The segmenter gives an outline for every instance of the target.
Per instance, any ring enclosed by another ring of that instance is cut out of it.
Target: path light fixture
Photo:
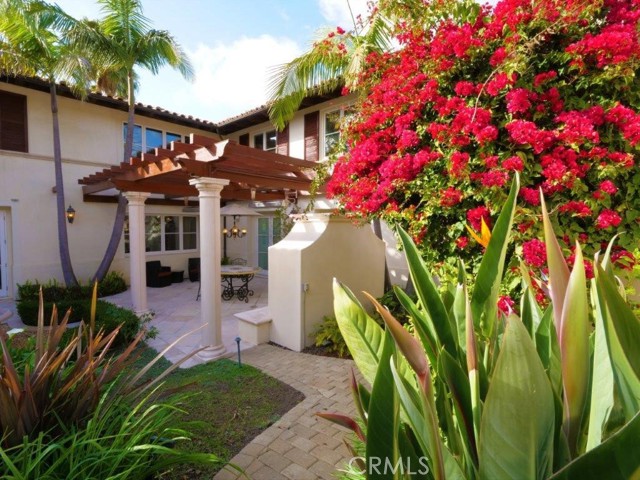
[[[70,205],[66,211],[66,217],[68,221],[69,224],[72,224],[74,222],[76,213],[75,209]]]

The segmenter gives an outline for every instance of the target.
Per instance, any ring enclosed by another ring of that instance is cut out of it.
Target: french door
[[[278,217],[268,217],[264,216],[258,218],[258,263],[259,267],[265,270],[268,270],[268,247],[280,241],[282,237],[281,219]]]
[[[7,239],[7,213],[0,211],[0,297],[4,297],[8,296],[8,262]]]

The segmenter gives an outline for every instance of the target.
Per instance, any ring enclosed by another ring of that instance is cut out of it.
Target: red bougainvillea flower
[[[501,296],[499,299],[497,304],[499,312],[506,316],[514,312],[514,308],[515,304],[514,300],[509,296]]]
[[[456,241],[456,244],[459,249],[463,249],[467,247],[469,242],[469,241],[468,237],[464,236],[460,236]]]
[[[616,227],[620,224],[622,220],[620,216],[613,210],[606,209],[601,211],[597,218],[596,223],[596,228],[601,229],[606,229],[612,227]]]
[[[606,181],[601,182],[599,186],[599,190],[606,193],[610,195],[613,195],[619,190],[613,182],[609,180],[604,180]]]
[[[468,210],[467,215],[467,220],[473,229],[480,232],[482,224],[481,219],[483,219],[487,227],[491,228],[490,217],[490,212],[488,208],[484,206],[481,206]]]
[[[570,201],[558,207],[559,212],[566,213],[571,213],[578,217],[586,217],[591,215],[592,213],[591,209],[587,206],[585,202],[581,201]]]
[[[440,192],[440,205],[444,207],[452,207],[461,202],[463,197],[463,193],[459,190],[452,187],[450,187]]]
[[[522,247],[523,249],[523,260],[527,265],[538,268],[543,267],[546,263],[547,259],[545,243],[538,239],[533,239],[523,243]]]

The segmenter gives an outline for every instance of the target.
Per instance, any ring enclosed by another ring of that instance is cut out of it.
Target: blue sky
[[[353,25],[346,0],[143,0],[145,15],[153,21],[153,28],[169,30],[187,52],[195,68],[196,78],[192,84],[170,69],[165,69],[155,76],[141,70],[141,88],[137,95],[137,101],[208,120],[218,121],[238,114],[261,105],[266,101],[268,67],[287,62],[306,50],[312,42],[319,28],[339,25],[348,30]],[[73,16],[95,18],[100,16],[99,6],[92,0],[52,0]],[[366,0],[348,0],[355,14],[366,12]]]

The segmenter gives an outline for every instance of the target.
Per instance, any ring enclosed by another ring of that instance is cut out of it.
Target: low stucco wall
[[[347,286],[365,303],[361,291],[366,291],[376,297],[382,295],[384,286],[385,243],[377,238],[369,226],[355,226],[347,219],[325,215],[311,215],[308,219],[298,221],[284,240],[269,248],[269,309],[272,317],[271,340],[292,350],[299,351],[313,343],[313,334],[325,316],[333,316],[333,304],[332,281],[336,278]]]

